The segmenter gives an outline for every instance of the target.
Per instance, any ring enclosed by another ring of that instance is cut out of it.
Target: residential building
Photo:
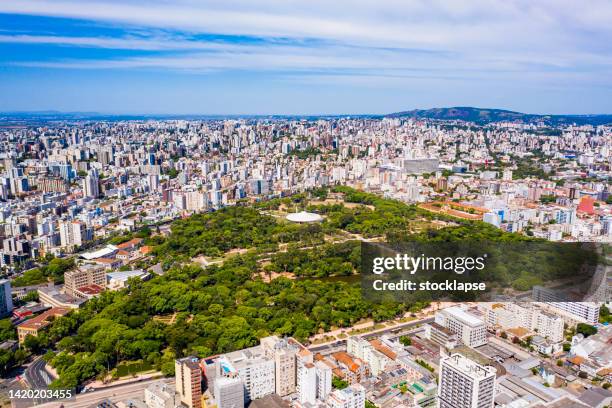
[[[106,287],[106,275],[103,267],[95,265],[86,264],[64,273],[64,289],[66,294],[76,297],[84,298],[80,289],[92,285],[96,285],[102,288]]]
[[[175,361],[176,391],[179,397],[180,402],[184,404],[189,408],[202,408],[202,403],[201,399],[202,395],[202,390],[201,386],[202,380],[202,372],[199,364],[199,360],[195,357],[188,357],[176,360]],[[226,407],[218,407],[222,408]]]
[[[363,408],[365,405],[365,390],[363,386],[359,384],[354,384],[341,390],[334,390],[327,399],[326,403],[328,408]]]
[[[242,381],[239,377],[220,377],[214,381],[214,395],[217,408],[242,408],[245,406],[244,389],[244,385]]]
[[[151,384],[145,388],[145,402],[148,408],[175,408],[177,405],[175,389],[173,385],[167,383],[163,381],[158,381]]]
[[[457,339],[464,344],[470,347],[477,347],[486,344],[487,340],[487,335],[486,326],[483,320],[459,306],[454,306],[449,308],[443,309],[437,312],[435,318],[435,322],[441,326],[444,327],[457,335]]]
[[[492,367],[480,365],[464,356],[460,354],[455,354],[441,358],[440,371],[438,385],[438,408],[492,408],[494,405],[494,399],[496,375],[496,370]]]
[[[286,396],[296,391],[296,377],[297,373],[296,358],[299,348],[295,341],[288,339],[280,339],[276,336],[272,336],[261,339],[261,344],[266,355],[274,360],[275,366],[275,393],[281,396]]]

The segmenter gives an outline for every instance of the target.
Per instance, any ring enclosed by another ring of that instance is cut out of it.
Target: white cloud
[[[75,18],[123,25],[130,30],[141,29],[145,35],[118,37],[70,37],[57,35],[10,34],[0,35],[0,42],[37,43],[66,46],[159,51],[156,56],[98,60],[80,59],[18,62],[22,65],[61,68],[124,68],[173,69],[199,71],[236,69],[292,71],[296,72],[345,70],[348,77],[373,78],[372,74],[382,77],[421,75],[433,75],[444,78],[525,75],[542,77],[560,81],[576,78],[582,80],[585,72],[598,72],[600,81],[612,82],[609,72],[612,65],[612,2],[601,0],[542,0],[535,2],[527,0],[378,0],[309,0],[142,1],[97,0],[84,2],[75,0],[0,0],[0,12]],[[261,43],[194,40],[192,34],[200,33],[260,37]],[[155,30],[180,32],[166,37],[151,34]]]

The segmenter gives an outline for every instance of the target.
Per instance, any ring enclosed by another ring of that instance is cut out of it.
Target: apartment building
[[[180,402],[184,404],[189,408],[202,408],[202,403],[201,399],[202,393],[201,385],[202,379],[202,372],[197,358],[193,357],[188,357],[176,360],[175,361],[176,391],[179,397]]]
[[[235,375],[240,378],[244,386],[246,402],[257,399],[262,398],[275,392],[275,361],[266,357],[263,348],[259,346],[254,347],[229,353],[224,355],[217,360],[217,376],[230,376]]]
[[[106,284],[106,275],[103,267],[95,265],[88,265],[82,265],[73,270],[65,272],[64,277],[64,290],[66,294],[76,297],[81,298],[85,296],[81,290],[81,288],[90,287],[88,286],[95,285],[104,288]]]
[[[477,316],[465,310],[459,306],[456,306],[444,309],[437,312],[435,318],[435,323],[449,330],[457,335],[457,339],[464,344],[470,347],[477,347],[486,344],[487,340],[487,334],[485,322]]]
[[[296,391],[296,380],[297,373],[296,356],[300,349],[296,342],[285,339],[281,339],[275,335],[261,339],[261,345],[264,350],[266,356],[274,360],[275,368],[275,393],[281,396],[286,396]]]
[[[175,408],[177,404],[175,397],[176,395],[174,386],[163,381],[159,381],[151,384],[146,388],[144,394],[145,398],[145,402],[148,408]]]
[[[241,379],[237,377],[222,377],[215,380],[214,387],[214,395],[217,408],[242,408],[245,406],[244,385]]]
[[[427,338],[434,343],[442,347],[449,349],[455,348],[458,342],[457,338],[457,334],[435,322],[433,322],[425,327],[425,333]]]
[[[354,384],[342,390],[334,390],[329,396],[326,402],[328,408],[363,408],[365,405],[365,390],[363,386],[359,384]]]
[[[492,367],[486,366],[482,366],[460,354],[455,354],[441,358],[440,365],[439,383],[438,390],[438,408],[492,408],[494,405],[494,398],[496,375],[496,370]]]
[[[577,323],[582,323],[595,324],[598,322],[600,305],[594,302],[567,301],[569,297],[555,291],[539,286],[534,286],[532,290],[532,298],[537,302],[542,302],[553,311],[563,317],[566,322],[570,324]]]
[[[563,341],[564,329],[564,322],[562,317],[556,314],[552,313],[530,304],[524,305],[513,303],[483,303],[478,306],[490,317],[493,327],[498,327],[504,330],[508,330],[518,328],[524,328],[534,332],[553,343],[557,343]]]
[[[394,362],[397,356],[397,354],[390,348],[385,345],[379,340],[373,340],[369,341],[361,337],[353,336],[347,340],[347,352],[352,355],[364,361],[368,366],[369,370],[372,375],[377,376],[384,370],[386,366]]]
[[[300,362],[298,366],[297,377],[297,389],[299,396],[299,402],[302,404],[310,404],[314,405],[316,403],[317,395],[317,370],[315,364],[312,362]]]

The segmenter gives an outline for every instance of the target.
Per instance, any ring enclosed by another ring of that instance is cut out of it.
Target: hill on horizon
[[[592,115],[548,115],[530,114],[500,109],[496,109],[469,107],[448,107],[446,108],[418,109],[393,113],[385,116],[387,117],[444,120],[457,120],[482,124],[498,122],[537,123],[542,122],[549,125],[568,125],[572,124],[581,125],[589,124],[596,125],[612,124],[612,114]]]

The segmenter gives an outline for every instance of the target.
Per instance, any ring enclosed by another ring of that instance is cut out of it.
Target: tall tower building
[[[199,360],[195,357],[187,357],[185,358],[175,360],[176,391],[178,394],[181,402],[190,408],[202,408],[202,391],[201,387],[202,377],[202,372],[199,364]]]
[[[244,384],[239,377],[222,377],[215,380],[214,385],[214,390],[215,400],[218,408],[243,408],[245,405],[245,399]]]
[[[440,365],[439,383],[438,392],[438,408],[493,408],[496,376],[496,371],[493,367],[487,366],[482,366],[460,354],[453,354],[453,355],[442,358]]]
[[[275,393],[281,396],[286,396],[296,391],[297,363],[296,359],[299,347],[286,339],[280,339],[276,336],[272,336],[261,339],[261,345],[265,352],[267,357],[274,359],[275,365]]]
[[[87,197],[95,198],[99,197],[100,193],[99,186],[99,180],[97,172],[93,171],[88,175],[86,176],[83,182],[83,186],[84,196]]]
[[[11,290],[11,285],[10,280],[6,279],[2,279],[0,282],[0,317],[4,317],[11,314],[13,307],[12,297]]]

